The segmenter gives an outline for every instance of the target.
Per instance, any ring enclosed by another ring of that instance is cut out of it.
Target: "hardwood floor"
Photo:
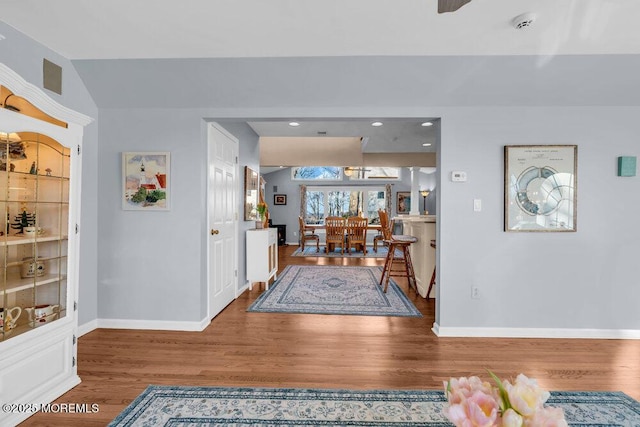
[[[252,291],[247,291],[220,313],[204,332],[175,332],[98,329],[80,338],[78,349],[78,368],[82,383],[56,401],[60,403],[97,403],[100,412],[89,414],[36,414],[21,425],[28,426],[105,426],[150,384],[209,386],[239,386],[368,389],[442,389],[442,382],[453,376],[479,375],[487,378],[486,369],[490,369],[501,377],[513,377],[520,372],[537,379],[542,386],[551,390],[583,390],[622,391],[640,401],[640,340],[495,339],[473,338],[437,338],[431,330],[434,319],[435,304],[416,295],[413,290],[408,292],[409,297],[423,314],[423,318],[247,313],[246,308],[262,293],[262,286],[254,286]],[[383,259],[339,259],[290,257],[296,246],[280,247],[280,269],[289,264],[355,265],[382,265]],[[398,281],[407,293],[406,282]]]

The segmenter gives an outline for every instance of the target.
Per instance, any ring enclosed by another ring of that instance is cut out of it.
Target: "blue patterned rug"
[[[338,245],[331,253],[325,253],[326,245],[320,245],[318,253],[315,245],[306,245],[303,252],[300,247],[294,251],[291,256],[298,257],[298,256],[305,257],[327,257],[331,258],[347,256],[349,257],[380,258],[385,258],[388,252],[388,248],[381,244],[378,247],[377,252],[374,252],[372,246],[367,246],[367,253],[364,255],[362,251],[357,252],[352,248],[350,252],[341,253],[341,249]],[[399,251],[397,255],[400,255]]]
[[[300,389],[234,388],[157,386],[150,386],[110,423],[108,427],[149,427],[166,426],[177,427],[236,426],[311,426],[330,425],[353,426],[452,426],[442,413],[446,403],[443,391],[386,391],[382,390],[364,391]],[[552,392],[547,405],[561,407],[570,426],[614,427],[640,427],[640,403],[620,392]]]
[[[332,314],[384,316],[423,317],[394,281],[390,281],[387,293],[383,292],[382,287],[378,285],[381,275],[382,267],[322,266],[303,266],[291,265],[286,267],[272,286],[266,291],[248,308],[249,312],[306,313],[319,314]]]

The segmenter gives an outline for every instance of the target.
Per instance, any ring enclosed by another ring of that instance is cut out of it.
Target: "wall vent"
[[[44,88],[61,95],[62,93],[62,68],[58,65],[51,62],[46,59],[43,59],[43,86]]]

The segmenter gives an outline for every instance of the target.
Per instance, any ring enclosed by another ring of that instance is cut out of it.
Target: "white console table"
[[[265,228],[248,230],[246,236],[246,277],[249,282],[250,291],[254,282],[264,282],[266,290],[269,286],[269,282],[271,278],[276,279],[276,275],[278,268],[278,247],[277,228]]]
[[[396,224],[402,224],[402,234],[409,235],[416,237],[418,241],[410,246],[410,251],[414,269],[417,284],[418,292],[422,297],[426,298],[429,285],[435,266],[435,249],[430,245],[431,241],[436,239],[436,217],[433,215],[422,215],[418,216],[408,215],[402,215],[392,218]],[[435,298],[435,285],[428,297]]]

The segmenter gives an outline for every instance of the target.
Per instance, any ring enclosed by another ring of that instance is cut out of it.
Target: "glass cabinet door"
[[[55,140],[43,134],[30,132],[7,133],[0,130],[0,211],[4,214],[5,224],[0,229],[0,341],[4,341],[33,329],[58,320],[67,316],[67,255],[68,243],[70,150]]]

